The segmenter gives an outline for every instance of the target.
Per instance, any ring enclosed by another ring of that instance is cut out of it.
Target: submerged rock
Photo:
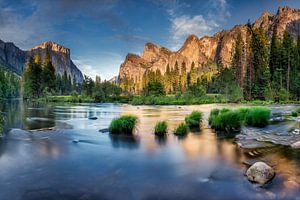
[[[249,181],[261,184],[262,185],[266,183],[272,179],[275,175],[275,172],[272,167],[263,162],[256,162],[247,170],[246,175]]]
[[[292,148],[296,149],[300,149],[300,141],[298,141],[292,144],[291,145]]]

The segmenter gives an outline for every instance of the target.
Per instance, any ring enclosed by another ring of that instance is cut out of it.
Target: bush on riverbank
[[[132,134],[137,121],[137,117],[132,115],[125,115],[118,118],[114,119],[113,119],[109,127],[109,132],[113,134]]]
[[[187,134],[188,130],[188,128],[186,124],[185,123],[181,123],[181,125],[180,123],[176,129],[175,128],[174,134],[179,136],[183,136]]]
[[[218,131],[224,131],[228,133],[230,132],[239,131],[241,127],[241,126],[245,125],[257,127],[262,127],[266,126],[269,122],[269,118],[271,112],[269,108],[261,107],[253,107],[251,108],[240,108],[236,110],[232,110],[227,108],[220,109],[222,110],[217,109],[213,109],[210,114],[209,119],[209,125],[214,129]]]
[[[160,136],[162,136],[166,134],[167,132],[167,128],[168,126],[166,121],[159,121],[161,122],[157,122],[155,126],[155,130],[154,131],[155,135]]]
[[[202,120],[203,115],[202,112],[198,111],[193,111],[193,112],[186,117],[185,116],[185,121],[188,127],[193,128],[199,128],[200,124],[201,124],[203,119]]]
[[[3,114],[1,112],[0,114],[0,137],[3,133],[4,131],[4,125],[5,119]]]
[[[155,96],[153,95],[151,96],[134,96],[131,102],[130,100],[130,103],[134,105],[195,105],[199,104],[218,103],[226,103],[226,99],[221,95],[215,94],[207,94],[201,97],[192,97],[188,95],[183,95],[179,94],[180,95]]]

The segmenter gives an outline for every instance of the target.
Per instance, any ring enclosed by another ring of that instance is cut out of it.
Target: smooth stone
[[[90,117],[87,119],[93,120],[97,120],[99,118],[95,117]]]
[[[275,176],[275,172],[272,167],[263,162],[256,162],[247,170],[246,175],[249,181],[261,184],[262,185],[263,185],[269,181]]]
[[[299,149],[300,147],[300,141],[298,141],[296,142],[292,144],[291,143],[291,147],[295,149]]]
[[[77,139],[75,139],[71,142],[75,143],[79,143],[79,140]]]

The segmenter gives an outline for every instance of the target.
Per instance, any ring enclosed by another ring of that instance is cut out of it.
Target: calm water
[[[85,104],[70,106],[23,105],[17,102],[0,105],[1,110],[6,112],[7,118],[7,134],[0,142],[0,200],[75,199],[217,199],[300,199],[300,150],[293,150],[286,146],[276,145],[264,141],[277,140],[284,136],[286,142],[297,137],[285,132],[287,127],[294,126],[294,122],[285,123],[280,125],[276,124],[267,127],[263,132],[253,129],[247,130],[247,134],[235,139],[218,138],[211,130],[205,127],[201,132],[192,132],[182,139],[171,134],[174,127],[180,123],[188,113],[196,109],[204,112],[206,118],[212,108],[225,106],[223,105],[177,106],[137,106],[110,104]],[[114,136],[98,131],[107,128],[111,120],[119,115],[128,113],[137,115],[140,119],[134,137]],[[244,175],[247,165],[259,160],[264,161],[274,167],[277,173],[272,182],[262,188],[250,183]],[[153,127],[158,120],[167,120],[169,124],[169,133],[166,138],[156,138],[153,133]],[[273,113],[280,112],[287,112],[295,108],[291,106],[272,106]],[[269,134],[274,136],[258,142],[253,135],[262,135]],[[89,116],[97,116],[98,120],[88,120]],[[278,134],[279,129],[282,133]]]

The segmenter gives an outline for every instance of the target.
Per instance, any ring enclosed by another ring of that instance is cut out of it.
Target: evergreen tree
[[[259,28],[253,31],[253,33],[251,43],[252,54],[253,58],[252,58],[254,73],[254,81],[252,91],[252,96],[256,99],[264,99],[265,91],[265,90],[269,85],[270,75],[269,66],[268,68],[269,60],[268,39],[266,35],[266,34],[262,28]]]
[[[48,53],[48,49],[46,49],[45,57],[44,62],[44,67],[42,76],[43,84],[43,90],[46,90],[48,92],[54,92],[55,88],[56,77],[55,73],[55,69],[53,65],[52,64],[49,52]]]
[[[236,40],[234,54],[232,61],[232,65],[234,72],[236,80],[240,87],[243,87],[244,79],[242,72],[243,74],[243,56],[244,44],[241,33],[239,33]]]
[[[180,83],[180,87],[182,92],[185,92],[187,87],[187,76],[186,67],[186,63],[184,62],[182,62],[181,68]]]

